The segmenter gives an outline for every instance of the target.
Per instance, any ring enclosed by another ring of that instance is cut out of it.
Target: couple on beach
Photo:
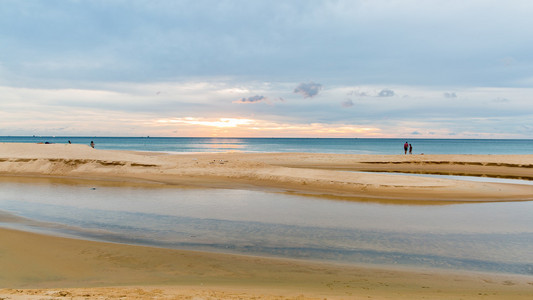
[[[412,148],[413,150],[412,144],[410,144],[407,142],[405,142],[404,147],[404,153],[407,154],[407,150],[409,150],[409,154],[412,154]]]

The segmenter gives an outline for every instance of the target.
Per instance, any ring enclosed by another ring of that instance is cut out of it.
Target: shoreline
[[[529,299],[533,294],[533,276],[427,269],[400,269],[390,266],[343,265],[328,263],[148,247],[73,239],[0,228],[0,299],[56,299],[61,296],[76,299],[118,298],[122,297],[189,299],[194,297],[220,299],[350,299],[356,297],[371,297],[375,299],[472,299],[482,297],[488,299]],[[311,197],[404,204],[442,204],[462,202],[533,201],[533,186],[501,183],[468,182],[436,178],[415,178],[393,174],[353,174],[344,171],[431,172],[467,172],[479,175],[502,174],[506,176],[528,176],[533,168],[533,155],[359,155],[292,153],[228,153],[179,155],[128,151],[96,150],[84,145],[36,144],[0,144],[0,176],[8,180],[30,180],[34,177],[71,184],[87,182],[109,185],[138,185],[160,188],[190,187],[203,188],[255,189],[306,195]]]
[[[381,266],[356,266],[294,260],[180,250],[97,242],[49,236],[8,229],[0,229],[0,268],[4,271],[0,278],[0,296],[9,299],[24,299],[28,296],[38,295],[40,299],[55,299],[59,296],[95,299],[103,294],[107,297],[115,293],[133,297],[150,298],[164,295],[184,299],[196,296],[208,296],[223,299],[310,299],[348,299],[357,296],[367,296],[377,299],[429,299],[454,298],[473,299],[481,295],[489,299],[527,299],[532,295],[533,277],[529,276],[419,269],[407,270]]]
[[[169,154],[111,150],[97,150],[84,145],[0,143],[0,176],[37,176],[131,182],[138,183],[216,188],[262,189],[327,197],[341,197],[348,200],[383,201],[450,201],[454,202],[523,201],[533,200],[533,187],[501,183],[465,182],[458,180],[422,177],[415,180],[411,177],[397,174],[379,174],[374,172],[392,172],[487,176],[502,176],[527,179],[532,179],[533,155],[363,155],[296,153],[230,153],[173,155]],[[360,171],[369,173],[344,172],[342,171]]]

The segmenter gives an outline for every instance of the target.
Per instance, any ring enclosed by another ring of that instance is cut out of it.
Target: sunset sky
[[[533,138],[533,1],[450,0],[252,1],[166,1],[0,0],[0,135],[115,136],[340,137],[459,138]]]

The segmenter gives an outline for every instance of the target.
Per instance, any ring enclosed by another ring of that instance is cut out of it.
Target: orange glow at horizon
[[[232,127],[236,127],[242,125],[247,125],[255,122],[249,119],[227,118],[221,118],[210,121],[211,120],[203,120],[199,118],[185,117],[187,118],[178,118],[167,120],[158,120],[157,123],[178,123],[190,125],[198,125],[216,127],[223,128]]]
[[[288,124],[269,121],[240,118],[207,118],[186,117],[182,118],[160,119],[154,122],[154,126],[166,131],[168,130],[181,135],[193,136],[244,137],[347,137],[373,137],[377,137],[381,136],[381,129],[372,127],[341,124],[313,123],[309,124]]]

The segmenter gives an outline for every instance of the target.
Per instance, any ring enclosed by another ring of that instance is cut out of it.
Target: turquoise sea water
[[[511,139],[507,140],[485,139],[381,139],[333,138],[177,138],[155,137],[0,137],[0,142],[47,143],[67,143],[70,139],[72,143],[89,145],[92,140],[98,149],[132,150],[137,151],[188,152],[226,152],[231,151],[254,152],[300,152],[323,153],[368,154],[403,154],[403,145],[406,141],[413,144],[413,154],[533,154],[533,140],[521,140]]]

